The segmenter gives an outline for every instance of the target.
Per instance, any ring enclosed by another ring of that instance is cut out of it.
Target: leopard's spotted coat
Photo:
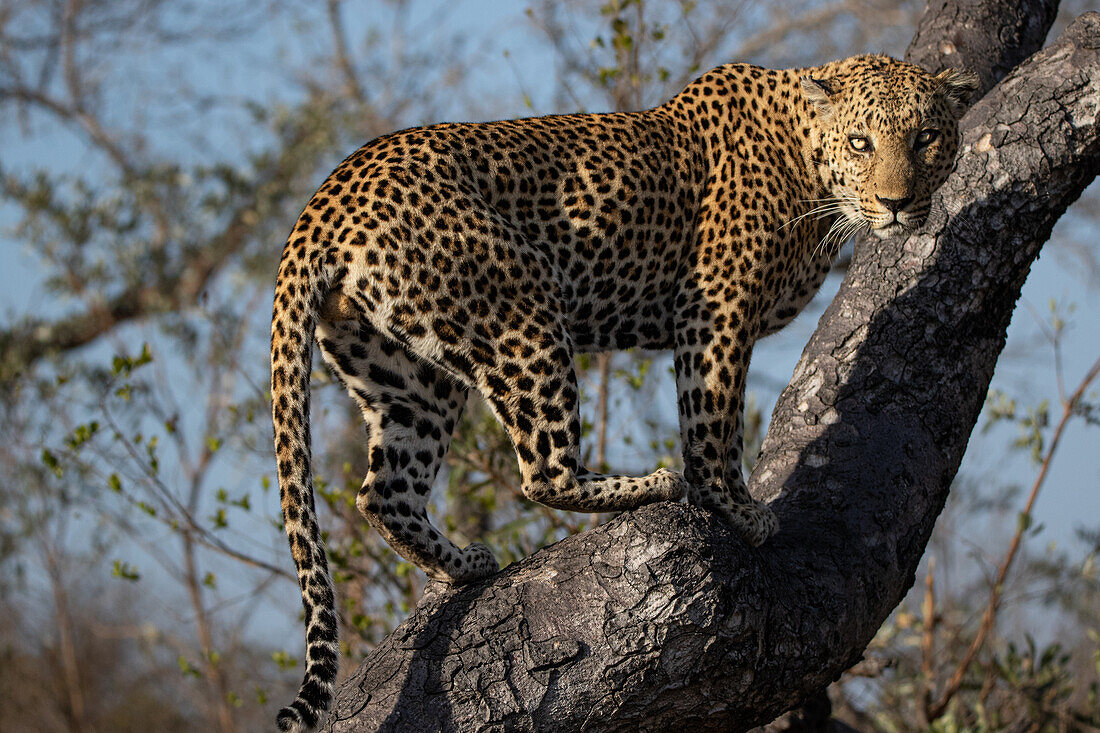
[[[297,700],[279,714],[281,730],[311,729],[330,702],[338,665],[335,602],[313,504],[308,417],[311,347],[315,338],[329,366],[359,405],[369,428],[369,466],[357,507],[397,552],[435,578],[458,583],[494,572],[498,564],[483,544],[458,548],[432,525],[424,509],[469,389],[481,393],[515,444],[526,496],[553,507],[589,513],[620,510],[683,496],[726,517],[749,544],[759,545],[778,528],[771,510],[748,495],[742,473],[742,397],[753,342],[787,324],[819,289],[841,238],[862,226],[882,235],[914,228],[928,215],[930,195],[950,171],[957,146],[957,119],[974,80],[962,71],[934,75],[885,56],[861,56],[810,69],[780,70],[728,64],[708,72],[663,106],[637,113],[569,115],[475,124],[443,124],[397,132],[370,142],[343,162],[307,204],[284,250],[276,284],[271,347],[273,416],[283,515],[302,589],[308,639],[306,675]],[[674,349],[684,463],[683,476],[664,469],[640,478],[592,473],[581,464],[575,352],[631,348]]]

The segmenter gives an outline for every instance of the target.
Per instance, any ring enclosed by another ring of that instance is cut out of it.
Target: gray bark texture
[[[993,88],[965,116],[961,156],[925,229],[907,238],[860,243],[840,292],[825,313],[774,413],[750,487],[755,496],[771,500],[782,529],[760,548],[749,548],[714,515],[689,505],[666,503],[645,507],[549,547],[474,586],[431,592],[339,689],[327,731],[739,731],[763,724],[813,698],[859,659],[877,629],[906,593],[976,422],[1023,282],[1056,220],[1096,175],[1100,166],[1100,13],[1083,14],[1055,43],[1037,54],[1055,12],[1055,2],[1023,3],[1024,12],[993,2],[931,3],[909,54],[932,68],[965,63]]]

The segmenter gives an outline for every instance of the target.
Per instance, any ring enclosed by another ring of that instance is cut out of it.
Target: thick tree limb
[[[906,59],[935,73],[949,67],[966,68],[976,71],[982,79],[982,92],[987,91],[1041,46],[1057,14],[1058,4],[1057,0],[1024,0],[1016,3],[967,0],[930,0],[906,54]]]
[[[543,550],[478,585],[429,595],[342,686],[327,729],[334,731],[578,731],[744,730],[800,703],[850,667],[908,588],[978,416],[1019,290],[1054,223],[1100,169],[1100,13],[1080,17],[1054,45],[1020,65],[966,116],[959,168],[939,193],[945,207],[920,235],[859,247],[841,291],[825,313],[778,405],[751,485],[755,495],[772,499],[782,530],[760,549],[747,548],[722,522],[705,511],[679,504],[651,505]],[[979,68],[986,80],[1008,55],[989,51]]]

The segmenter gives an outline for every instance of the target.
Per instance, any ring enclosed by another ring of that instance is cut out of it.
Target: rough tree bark
[[[1021,13],[993,2],[932,2],[910,51],[911,57],[937,68],[941,56],[957,55],[994,87],[965,117],[963,147],[956,171],[938,194],[943,203],[922,234],[859,246],[840,292],[825,313],[775,411],[751,485],[754,495],[772,500],[782,530],[760,549],[749,548],[715,517],[692,506],[667,503],[643,508],[538,552],[479,585],[429,594],[342,686],[327,726],[329,731],[590,731],[743,730],[766,722],[817,693],[858,660],[874,633],[907,591],[980,411],[1020,287],[1055,222],[1100,168],[1100,13],[1084,14],[1050,47],[1012,68],[1041,46],[1057,3],[1025,2]]]

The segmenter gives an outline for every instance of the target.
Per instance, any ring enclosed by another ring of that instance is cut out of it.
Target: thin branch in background
[[[933,661],[935,632],[937,625],[934,583],[935,557],[929,556],[925,579],[925,589],[922,608],[921,669],[919,699],[921,703],[919,707],[924,717],[921,725],[928,725],[929,721],[927,715],[931,699],[931,687],[934,671]]]
[[[1047,321],[1040,315],[1035,305],[1025,298],[1021,298],[1021,302],[1027,309],[1042,334],[1050,344],[1053,350],[1055,376],[1059,400],[1064,403],[1066,399],[1063,364],[1062,347],[1062,333],[1065,323],[1053,313],[1054,319],[1052,324],[1048,325]]]
[[[734,55],[737,59],[751,59],[775,46],[793,34],[820,27],[836,19],[840,16],[857,12],[865,8],[866,3],[856,0],[846,0],[823,7],[810,9],[798,15],[777,17],[766,29],[739,44]]]
[[[345,93],[359,104],[364,105],[366,100],[364,91],[352,62],[345,35],[344,24],[339,10],[343,0],[327,0],[326,7],[326,15],[329,25],[333,46],[334,62],[343,78]]]
[[[1087,389],[1100,373],[1100,358],[1089,370],[1069,398],[1063,401],[1063,413],[1055,429],[1050,443],[1028,497],[1025,507],[1019,516],[1017,527],[1001,564],[995,580],[977,632],[962,659],[949,679],[938,699],[926,708],[927,719],[934,720],[942,716],[951,700],[959,691],[976,656],[993,627],[1002,597],[1006,578],[1022,542],[1023,535],[1030,526],[1033,507],[1047,475],[1054,456],[1059,446],[1065,427],[1076,414]]]
[[[601,473],[607,473],[609,469],[607,461],[607,448],[609,424],[609,396],[612,372],[611,370],[613,354],[609,352],[600,352],[597,357],[598,386],[597,399],[595,470]],[[599,523],[599,514],[595,513],[590,516],[590,521],[593,526]]]
[[[42,547],[46,563],[47,574],[54,604],[54,613],[57,630],[58,653],[60,657],[62,683],[68,704],[67,717],[74,733],[94,733],[94,729],[89,722],[86,709],[83,687],[81,680],[80,660],[76,649],[75,634],[71,605],[68,596],[67,583],[55,546],[44,542]]]
[[[609,397],[611,378],[611,368],[613,356],[610,352],[602,352],[597,357],[598,384],[597,403],[596,442],[595,465],[596,470],[600,472],[608,472],[608,466],[606,459],[609,423]]]
[[[128,457],[141,473],[142,477],[155,490],[150,496],[161,504],[167,515],[155,514],[152,518],[177,531],[193,535],[195,541],[206,548],[223,554],[248,566],[259,568],[287,579],[296,581],[297,577],[286,570],[271,563],[248,555],[229,546],[201,525],[161,479],[146,463],[143,457],[129,440],[121,440]],[[121,425],[115,421],[114,415],[104,401],[100,409],[107,425],[114,433],[123,434]],[[130,497],[124,488],[121,493],[130,501],[136,505],[141,503],[136,497]]]

